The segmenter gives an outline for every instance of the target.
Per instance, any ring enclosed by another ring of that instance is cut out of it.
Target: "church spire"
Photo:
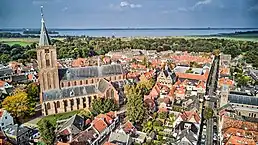
[[[47,31],[45,24],[43,12],[43,6],[41,6],[41,18],[42,16],[41,23],[41,30],[40,35],[39,46],[44,46],[51,45],[50,38]]]

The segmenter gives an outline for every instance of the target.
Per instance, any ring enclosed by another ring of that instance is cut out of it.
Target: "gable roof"
[[[195,135],[191,130],[185,129],[183,131],[182,130],[180,134],[178,134],[177,139],[177,141],[182,141],[183,139],[184,138],[185,138],[191,142],[192,143],[197,141],[197,139]]]
[[[194,111],[186,111],[184,112],[180,115],[181,117],[184,121],[189,121],[193,116],[194,118],[196,122],[196,123],[200,123],[200,119],[201,120],[199,115],[197,115],[199,114]]]
[[[122,144],[127,145],[130,138],[130,135],[125,134],[121,133],[119,133],[111,132],[109,139],[110,144],[111,143],[118,144]]]
[[[98,90],[102,93],[103,93],[107,90],[105,89],[108,89],[109,85],[110,87],[111,85],[108,81],[104,79],[100,79],[97,85],[98,85]]]
[[[130,121],[127,121],[123,126],[122,128],[125,133],[128,133],[136,131],[136,129]]]
[[[76,114],[77,115],[73,115],[70,119],[65,122],[59,130],[59,132],[61,132],[66,129],[72,127],[72,125],[76,127],[78,129],[76,130],[73,129],[72,132],[73,130],[73,134],[77,134],[81,131],[83,130],[84,124],[84,119],[80,116]]]
[[[1,80],[0,81],[0,87],[4,87],[4,86],[6,82]]]
[[[95,118],[92,122],[94,128],[100,133],[104,131],[108,126],[103,119],[97,118]]]
[[[106,65],[96,66],[91,66],[76,68],[71,68],[59,69],[58,71],[60,80],[79,80],[89,78],[97,77],[101,77],[113,75],[118,75],[123,74],[123,70],[121,65],[119,64],[110,64]]]

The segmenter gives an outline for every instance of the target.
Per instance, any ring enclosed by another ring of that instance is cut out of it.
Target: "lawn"
[[[11,45],[11,46],[15,44],[18,44],[22,46],[26,46],[31,44],[35,42],[37,43],[38,42],[38,38],[0,38],[0,42],[1,42],[5,44]]]
[[[57,119],[58,120],[67,119],[76,114],[80,112],[80,110],[75,110],[77,111],[65,112],[67,113],[62,113],[51,115],[46,116],[41,119],[41,120],[46,119],[50,121],[51,123],[56,124]]]

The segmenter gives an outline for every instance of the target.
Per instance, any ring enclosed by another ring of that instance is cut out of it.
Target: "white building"
[[[13,117],[9,114],[6,110],[0,109],[0,124],[1,130],[3,130],[9,125],[14,125]]]

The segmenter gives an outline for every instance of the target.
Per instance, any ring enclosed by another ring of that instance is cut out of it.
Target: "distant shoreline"
[[[196,31],[205,30],[258,30],[258,28],[83,28],[78,29],[74,28],[49,28],[49,30],[54,31],[92,31],[90,30],[99,31],[97,30],[101,31],[106,30],[104,31],[111,30],[198,30]],[[21,31],[28,30],[28,28],[3,28],[5,29],[0,29],[0,31],[17,31]],[[29,28],[29,30],[34,31],[38,31],[41,29]]]

